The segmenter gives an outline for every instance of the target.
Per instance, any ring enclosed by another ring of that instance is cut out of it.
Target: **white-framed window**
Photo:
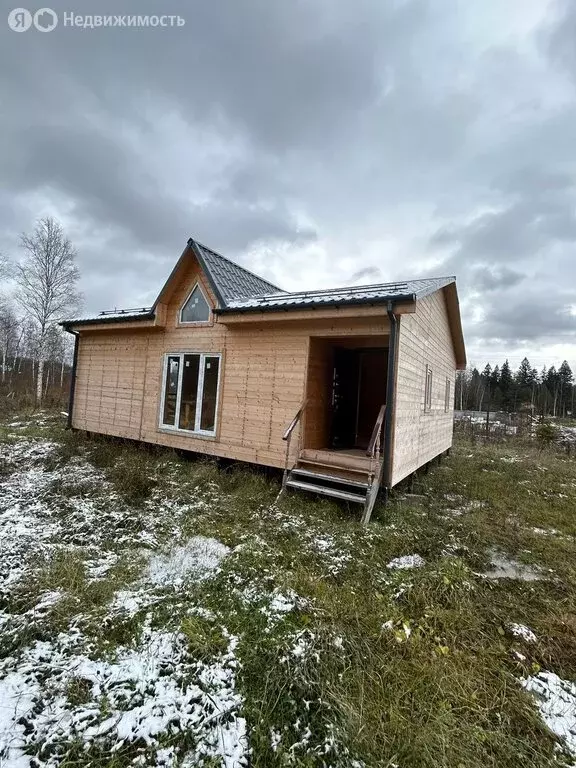
[[[160,427],[209,436],[214,436],[216,432],[218,403],[221,372],[221,355],[217,353],[203,353],[180,352],[165,354],[164,361],[160,413]]]
[[[446,378],[445,401],[445,412],[449,412],[451,409],[451,382],[450,378]]]
[[[426,365],[425,388],[425,396],[424,403],[425,411],[430,411],[432,407],[432,398],[433,376],[431,367],[428,365]]]
[[[180,324],[190,324],[205,323],[210,321],[210,307],[206,297],[203,292],[199,283],[196,283],[192,290],[183,304],[180,310],[179,319]]]

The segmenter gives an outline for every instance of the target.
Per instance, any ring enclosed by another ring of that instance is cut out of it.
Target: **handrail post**
[[[285,466],[283,476],[282,485],[282,489],[285,489],[288,478],[289,466],[289,459],[291,439],[291,432],[286,439],[286,447]]]
[[[382,445],[382,431],[386,410],[386,405],[382,405],[375,423],[368,449],[367,454],[370,458],[369,483],[369,487],[366,498],[362,520],[362,525],[367,525],[369,521],[380,487],[383,461],[381,458],[378,474],[376,475],[374,466],[376,455],[380,457]]]
[[[293,431],[300,421],[307,405],[308,400],[305,398],[295,416],[286,430],[283,436],[283,440],[286,441],[286,447],[285,466],[282,484],[282,490],[286,489],[286,485],[288,478],[289,470],[290,450],[292,435]]]

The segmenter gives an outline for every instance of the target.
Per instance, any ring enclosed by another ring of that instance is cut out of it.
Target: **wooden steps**
[[[348,474],[349,470],[314,462],[309,460],[299,463],[287,474],[286,487],[292,489],[330,497],[365,506],[370,487],[367,472],[359,469],[353,470],[353,480]]]
[[[370,470],[371,464],[371,460],[361,451],[355,451],[351,452],[309,449],[305,449],[300,452],[299,461],[307,463],[345,470],[349,472],[363,472],[367,474]]]
[[[337,484],[344,484],[366,491],[369,487],[368,482],[362,482],[358,480],[350,480],[342,475],[330,474],[324,474],[304,468],[298,467],[292,470],[292,475],[303,477],[306,479],[316,480],[320,480]]]
[[[353,503],[358,503],[364,505],[366,501],[366,496],[326,485],[318,485],[289,478],[286,484],[287,487],[336,498]]]
[[[332,498],[362,506],[362,524],[366,525],[370,518],[380,487],[380,479],[382,471],[382,458],[368,457],[361,451],[339,451],[304,449],[299,452],[299,456],[294,466],[290,469],[288,465],[288,449],[287,453],[287,463],[283,483],[283,491],[290,490],[309,493]]]

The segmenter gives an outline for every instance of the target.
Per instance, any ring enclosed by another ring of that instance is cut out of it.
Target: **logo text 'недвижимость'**
[[[185,19],[177,15],[164,14],[160,15],[107,15],[95,14],[83,15],[72,12],[64,12],[61,17],[63,27],[71,27],[81,29],[95,29],[117,27],[150,27],[154,28],[181,27],[185,26]],[[8,25],[14,32],[25,32],[32,27],[41,32],[50,32],[58,26],[59,20],[58,14],[50,8],[42,8],[33,13],[24,8],[14,8],[8,15]]]

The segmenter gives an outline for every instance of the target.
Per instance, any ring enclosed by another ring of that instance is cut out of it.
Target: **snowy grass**
[[[277,505],[278,479],[240,468],[221,469],[211,461],[182,461],[166,452],[66,432],[46,413],[35,420],[19,417],[0,429],[0,767],[5,768],[163,766],[235,766],[425,767],[544,766],[574,764],[571,710],[576,668],[576,498],[575,461],[554,452],[493,446],[457,447],[450,461],[419,480],[415,495],[396,492],[388,509],[377,508],[374,523],[365,531],[358,523],[357,510],[299,495],[285,496]],[[486,578],[496,555],[516,568],[494,579]],[[534,581],[523,581],[524,568],[539,574]]]

